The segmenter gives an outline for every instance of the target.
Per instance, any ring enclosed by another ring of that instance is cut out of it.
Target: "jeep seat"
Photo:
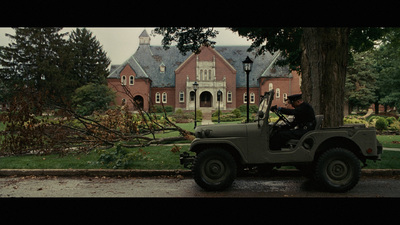
[[[315,116],[316,124],[315,129],[313,130],[318,130],[322,128],[322,124],[324,117],[324,115],[317,115]],[[291,147],[292,148],[297,145],[297,144],[299,140],[295,139],[292,139],[287,142],[287,145],[290,145]]]
[[[322,128],[322,124],[324,117],[324,115],[316,115],[315,117],[316,123],[315,130],[320,130],[318,129]]]

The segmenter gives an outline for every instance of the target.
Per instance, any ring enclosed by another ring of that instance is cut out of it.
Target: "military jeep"
[[[186,168],[191,168],[196,183],[205,190],[218,191],[228,188],[234,181],[238,172],[247,171],[251,168],[256,168],[260,171],[272,170],[274,167],[293,166],[308,173],[312,179],[328,191],[335,192],[345,192],[351,189],[358,183],[361,173],[361,167],[360,160],[365,166],[367,160],[380,160],[382,152],[382,146],[376,138],[376,128],[367,128],[363,125],[357,124],[331,128],[322,128],[323,115],[316,115],[316,127],[302,136],[300,140],[289,140],[286,147],[279,150],[270,150],[269,145],[271,134],[282,125],[291,122],[283,115],[278,113],[278,120],[274,122],[269,122],[271,104],[274,96],[274,90],[265,93],[261,98],[257,120],[249,123],[229,124],[221,124],[198,126],[195,130],[195,138],[190,145],[190,151],[195,153],[195,157],[187,152],[180,153],[180,162]]]

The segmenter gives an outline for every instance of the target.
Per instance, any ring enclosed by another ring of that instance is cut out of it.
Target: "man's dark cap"
[[[302,99],[302,94],[297,94],[289,96],[288,95],[288,100],[292,102],[296,101],[300,99]]]

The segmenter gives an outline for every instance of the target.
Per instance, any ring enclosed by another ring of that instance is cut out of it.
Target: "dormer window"
[[[165,73],[166,66],[162,63],[160,66],[160,73]]]
[[[126,85],[126,77],[124,74],[121,78],[121,85],[124,85],[122,86]]]

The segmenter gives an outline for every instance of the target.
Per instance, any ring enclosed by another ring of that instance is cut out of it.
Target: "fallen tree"
[[[52,117],[48,115],[41,115],[44,110],[44,105],[41,99],[42,93],[27,89],[14,98],[6,112],[1,114],[0,120],[5,126],[1,133],[2,137],[0,145],[0,155],[43,154],[57,153],[63,155],[71,151],[76,152],[87,152],[100,147],[110,148],[118,144],[124,147],[142,147],[154,144],[184,140],[193,140],[193,132],[182,129],[169,119],[163,105],[163,116],[161,117],[150,111],[144,111],[142,107],[134,100],[132,93],[124,86],[124,93],[128,96],[130,101],[137,111],[136,113],[131,112],[127,105],[108,110],[102,113],[96,112],[89,116],[83,116],[76,112],[71,105],[66,103],[62,104],[52,105],[51,108],[57,112],[58,116]],[[168,137],[158,138],[157,134],[161,132],[170,132],[173,131],[178,131],[180,135],[173,137]]]

